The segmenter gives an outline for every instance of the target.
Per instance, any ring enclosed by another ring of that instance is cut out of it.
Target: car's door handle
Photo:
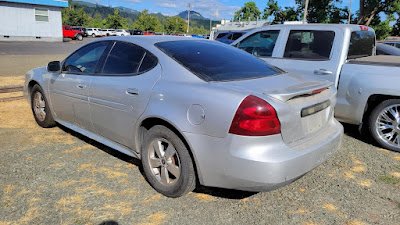
[[[334,73],[331,71],[329,71],[325,69],[317,69],[319,70],[315,70],[314,73],[314,74],[319,75],[331,75]]]
[[[80,89],[85,89],[86,87],[86,85],[82,84],[78,84],[76,87]]]
[[[126,93],[130,95],[139,95],[139,90],[135,88],[130,88],[126,90]]]

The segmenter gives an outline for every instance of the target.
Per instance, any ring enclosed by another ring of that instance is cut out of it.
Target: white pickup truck
[[[288,71],[314,75],[322,77],[333,82],[338,91],[337,102],[335,109],[335,116],[340,121],[357,125],[368,130],[372,136],[382,147],[400,152],[400,57],[394,56],[375,56],[375,33],[373,29],[365,26],[332,24],[305,24],[303,25],[276,25],[266,26],[252,30],[231,44],[231,45],[244,50],[258,57],[271,64]]]

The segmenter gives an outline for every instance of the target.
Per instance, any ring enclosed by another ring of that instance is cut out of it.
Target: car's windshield
[[[263,61],[245,52],[230,46],[218,42],[206,41],[183,40],[181,41],[169,41],[156,43],[155,46],[200,78],[206,81],[227,81],[251,79],[265,77],[281,73],[282,71],[274,67],[267,64]]]

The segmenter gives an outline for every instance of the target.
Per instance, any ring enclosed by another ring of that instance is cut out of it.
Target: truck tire
[[[93,32],[91,36],[94,38],[96,37],[96,36]]]
[[[77,34],[75,38],[79,41],[82,41],[83,40],[83,36],[81,34]]]
[[[148,130],[145,135],[141,152],[142,156],[141,159],[144,172],[147,180],[154,189],[165,196],[174,198],[179,197],[193,190],[196,185],[196,176],[193,161],[187,148],[180,138],[171,130],[164,126],[160,125],[156,125]]]
[[[374,108],[369,118],[369,130],[373,138],[384,148],[391,150],[400,152],[400,99],[390,99],[384,101]]]

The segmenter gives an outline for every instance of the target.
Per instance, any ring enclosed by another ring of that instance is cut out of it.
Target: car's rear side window
[[[145,54],[145,50],[142,48],[133,44],[120,42],[117,42],[111,51],[105,63],[103,70],[103,74],[130,74],[138,72],[138,68]]]
[[[212,41],[190,40],[184,40],[180,41],[175,41],[159,42],[154,45],[194,74],[205,81],[226,81],[250,79],[265,77],[281,73],[282,71],[267,64],[262,60],[250,55],[243,51],[222,43]]]
[[[311,60],[329,60],[331,51],[333,44],[335,35],[334,31],[318,31],[296,30],[292,30],[289,35],[284,54],[284,58],[289,58]]]
[[[375,45],[375,36],[374,32],[370,31],[355,31],[351,33],[350,46],[349,45],[348,59],[352,59],[357,58],[368,56],[372,56]]]

